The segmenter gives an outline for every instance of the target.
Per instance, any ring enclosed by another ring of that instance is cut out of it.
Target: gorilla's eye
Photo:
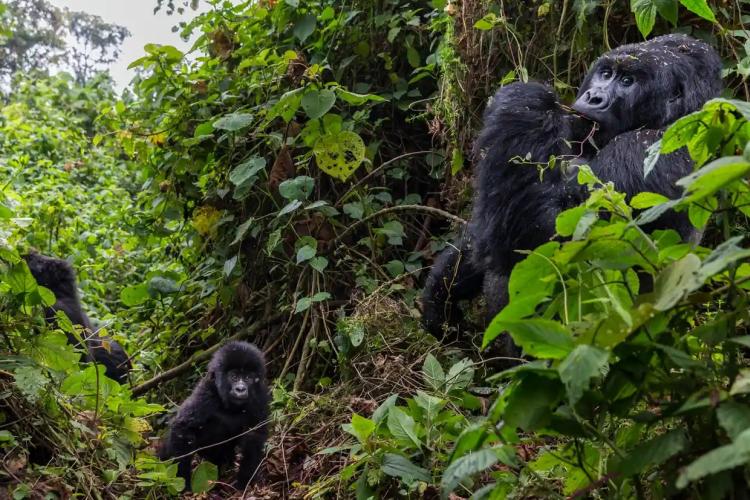
[[[600,74],[602,78],[607,79],[611,78],[612,76],[612,70],[608,68],[605,68],[601,70]]]
[[[635,80],[632,76],[626,75],[621,78],[621,82],[623,86],[629,86],[633,84]]]

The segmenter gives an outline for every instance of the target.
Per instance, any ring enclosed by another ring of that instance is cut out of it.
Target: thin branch
[[[400,205],[396,206],[390,207],[381,210],[354,223],[344,230],[333,242],[332,247],[334,247],[350,232],[355,228],[372,220],[390,213],[403,212],[414,212],[437,216],[453,221],[462,225],[467,224],[467,221],[446,211],[432,207],[421,205]]]

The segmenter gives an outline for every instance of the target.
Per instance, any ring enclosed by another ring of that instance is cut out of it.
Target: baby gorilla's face
[[[226,374],[226,378],[229,400],[236,405],[241,405],[246,404],[257,385],[260,381],[260,376],[256,373],[235,369],[231,369]]]

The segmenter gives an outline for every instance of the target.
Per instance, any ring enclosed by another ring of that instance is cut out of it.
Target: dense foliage
[[[266,353],[273,390],[273,419],[263,478],[253,491],[258,497],[393,497],[553,498],[566,496],[630,498],[722,498],[746,492],[750,446],[747,292],[750,287],[750,251],[746,247],[750,162],[750,47],[748,3],[695,0],[516,2],[425,0],[275,0],[216,2],[179,30],[196,41],[188,55],[171,46],[148,45],[133,65],[140,74],[121,98],[114,95],[107,78],[15,74],[0,113],[0,344],[0,445],[4,458],[0,491],[15,496],[170,497],[185,487],[174,465],[157,461],[149,442],[161,433],[168,414],[205,371],[205,360],[227,338],[252,340]],[[711,42],[724,57],[727,95],[673,125],[643,167],[646,175],[658,156],[686,146],[698,169],[680,182],[686,193],[677,201],[646,193],[628,200],[584,167],[578,179],[592,189],[586,204],[560,214],[556,230],[563,239],[540,246],[515,268],[510,282],[511,302],[484,331],[480,325],[458,345],[442,345],[420,329],[417,294],[425,268],[460,228],[471,194],[472,143],[486,99],[497,86],[518,79],[547,80],[570,98],[590,62],[605,49],[652,34],[683,31]],[[102,368],[83,364],[64,336],[73,326],[45,327],[39,311],[55,299],[36,284],[20,256],[30,248],[68,258],[76,267],[86,308],[99,327],[121,342],[134,359],[130,383],[123,387],[102,376]],[[685,211],[705,235],[701,246],[684,245],[673,231],[646,233],[640,228],[670,207]],[[516,368],[499,374],[483,347],[507,331],[532,359]],[[194,472],[193,491],[232,491],[206,461]],[[194,2],[154,2],[174,11]]]

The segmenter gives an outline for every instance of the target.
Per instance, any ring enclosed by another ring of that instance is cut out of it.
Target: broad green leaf
[[[657,8],[654,0],[631,0],[630,4],[632,12],[635,14],[636,24],[643,37],[647,37],[653,29],[656,20]]]
[[[555,359],[561,359],[568,355],[575,347],[571,333],[558,322],[542,319],[529,319],[527,320],[501,321],[496,324],[499,329],[509,332],[516,345],[522,347],[525,353],[538,358]],[[486,331],[482,347],[486,347],[493,338],[489,338]]]
[[[645,471],[650,467],[662,464],[668,459],[681,452],[688,446],[688,441],[683,431],[678,429],[668,432],[639,445],[629,452],[625,458],[621,460],[615,459],[609,469],[610,473],[614,473],[626,477],[641,473]]]
[[[232,132],[235,132],[245,128],[251,125],[253,121],[253,115],[245,113],[232,113],[221,118],[214,122],[213,125],[214,129],[224,130]]]
[[[388,413],[391,408],[394,407],[398,398],[398,394],[392,394],[373,412],[372,419],[378,425]]]
[[[750,429],[747,429],[738,436],[733,443],[723,446],[718,447],[706,453],[682,469],[677,479],[676,484],[678,488],[682,489],[692,482],[713,474],[736,467],[747,464],[750,460]]]
[[[307,14],[298,20],[297,21],[293,29],[293,33],[296,38],[302,43],[314,32],[316,25],[316,17],[311,14]]]
[[[558,370],[561,380],[566,388],[571,405],[575,405],[589,387],[592,379],[605,376],[608,369],[609,352],[593,346],[585,345],[579,345],[560,363]]]
[[[426,417],[431,421],[435,419],[440,411],[446,405],[446,400],[431,395],[424,392],[425,391],[418,390],[416,395],[413,398],[416,404],[425,410]]]
[[[310,119],[313,120],[320,118],[328,112],[333,106],[336,100],[336,94],[332,91],[328,89],[323,89],[319,90],[311,90],[304,95],[301,102],[302,107]]]
[[[202,461],[195,469],[192,474],[191,483],[192,492],[198,494],[207,492],[211,490],[218,478],[218,467],[214,464],[208,461]]]
[[[641,192],[632,198],[630,202],[631,207],[638,209],[644,209],[649,208],[662,203],[668,202],[670,199],[660,194],[649,192]]]
[[[321,273],[328,267],[329,262],[327,258],[321,256],[313,257],[310,262],[310,266],[317,271]]]
[[[336,94],[345,102],[351,105],[359,106],[369,101],[378,103],[387,101],[387,99],[374,94],[359,94],[346,90],[339,86],[336,90]]]
[[[513,387],[502,416],[505,423],[513,429],[519,428],[525,431],[532,431],[545,426],[549,423],[553,409],[557,407],[564,393],[560,381],[533,373],[524,373],[520,383]]]
[[[678,5],[677,0],[654,0],[654,2],[660,15],[669,21],[673,26],[677,24],[678,16]]]
[[[735,236],[722,243],[715,248],[703,262],[700,270],[698,274],[698,279],[702,282],[711,277],[718,274],[728,267],[740,261],[750,257],[750,249],[738,246],[743,240],[744,236]]]
[[[333,177],[344,181],[352,175],[365,159],[365,147],[364,143],[359,135],[350,131],[343,131],[336,134],[328,134],[321,137],[316,143],[313,149],[318,167],[324,172]]]
[[[712,22],[716,22],[715,16],[711,9],[708,5],[706,0],[680,0],[680,3],[686,8],[692,12],[705,19]]]
[[[309,245],[306,245],[298,249],[296,256],[296,263],[299,264],[303,262],[307,261],[316,256],[317,250]]]
[[[393,477],[397,477],[408,483],[415,480],[427,483],[431,483],[431,476],[427,470],[414,464],[405,457],[392,453],[386,453],[383,458],[383,463],[381,467],[382,472],[387,475]]]
[[[720,405],[717,411],[717,416],[719,424],[727,433],[732,440],[735,440],[741,433],[750,428],[750,406],[732,401],[726,401]]]
[[[416,422],[412,417],[399,407],[394,406],[388,411],[387,425],[389,430],[394,437],[404,442],[412,444],[421,449],[422,444],[417,434]]]
[[[35,403],[39,401],[49,381],[41,369],[34,366],[20,366],[15,370],[13,374],[15,381],[15,386],[30,402]]]
[[[446,376],[444,371],[438,360],[434,357],[432,353],[428,353],[423,364],[422,372],[425,383],[431,388],[436,391],[443,390],[446,382]]]
[[[686,190],[685,202],[692,202],[700,200],[714,193],[735,181],[745,177],[750,173],[750,162],[746,161],[742,156],[729,156],[715,160],[689,175],[678,180],[676,184],[685,188]]]
[[[249,180],[253,178],[262,170],[266,167],[266,159],[259,157],[254,157],[238,165],[230,172],[229,177],[230,182],[236,186],[244,185]]]
[[[27,294],[32,292],[37,289],[37,283],[30,271],[26,263],[23,261],[12,266],[5,279],[13,294]]]
[[[134,285],[123,288],[120,294],[120,298],[123,304],[128,307],[132,307],[140,305],[144,303],[150,299],[150,295],[148,291],[148,284],[140,284],[138,285]]]
[[[279,192],[281,196],[288,200],[303,201],[310,197],[314,188],[314,179],[308,176],[297,176],[297,177],[283,181],[279,186]]]
[[[452,365],[445,379],[446,381],[446,392],[451,392],[455,390],[461,390],[466,388],[473,381],[474,373],[474,368],[473,363],[470,359],[466,358]]]
[[[469,453],[458,458],[449,465],[444,472],[441,481],[441,498],[449,498],[451,492],[463,481],[479,473],[487,470],[500,461],[500,456],[507,455],[505,447],[497,447],[495,448],[487,448],[474,452]]]
[[[376,428],[376,422],[354,413],[352,416],[351,424],[346,424],[342,426],[344,430],[355,437],[363,445]]]
[[[660,272],[655,281],[654,288],[654,306],[656,310],[662,311],[666,311],[670,309],[675,305],[687,294],[697,289],[702,285],[703,281],[700,277],[699,271],[701,266],[701,260],[694,254],[690,253],[683,258],[669,265]]]
[[[572,235],[580,219],[588,209],[582,205],[565,210],[558,215],[556,219],[556,231],[559,235],[567,237]]]

